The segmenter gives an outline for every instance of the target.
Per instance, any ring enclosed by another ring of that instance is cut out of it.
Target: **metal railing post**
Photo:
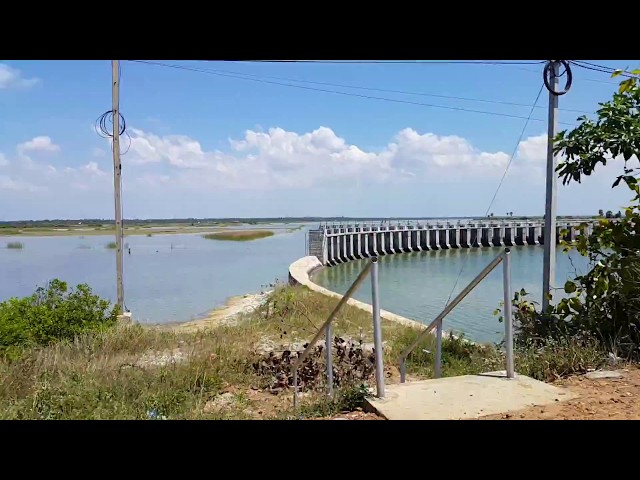
[[[290,367],[293,373],[293,404],[295,409],[298,404],[298,370],[304,360],[309,354],[312,349],[323,333],[330,339],[332,335],[326,335],[330,330],[328,329],[340,310],[347,302],[359,287],[369,273],[373,265],[376,265],[377,258],[373,258],[371,262],[366,265],[353,283],[342,297],[325,322],[321,326],[307,346],[292,363]],[[332,364],[332,356],[330,362]],[[328,350],[331,351],[330,347]]]
[[[440,372],[441,362],[441,349],[439,353],[437,348],[441,348],[442,321],[446,315],[454,309],[501,261],[509,262],[509,266],[505,268],[505,279],[508,279],[509,293],[510,297],[510,249],[505,248],[503,252],[496,257],[465,287],[423,331],[419,333],[411,345],[402,352],[399,359],[400,363],[400,379],[401,383],[405,383],[406,364],[406,360],[408,356],[417,346],[424,337],[435,328],[439,327],[439,331],[440,340],[436,339],[436,372]],[[510,370],[513,379],[513,342],[512,325],[509,320],[509,329],[508,336],[511,340],[508,350],[511,360],[511,370],[507,369],[508,374]],[[508,305],[509,318],[511,318],[511,307],[510,300],[505,300],[505,304]],[[506,289],[505,285],[505,295],[507,295]]]
[[[373,326],[375,357],[375,370],[377,393],[377,398],[384,398],[385,394],[384,373],[383,356],[382,337],[379,298],[378,263],[377,258],[372,258],[371,280],[372,292],[372,306]]]
[[[441,378],[442,356],[442,327],[443,323],[441,319],[436,326],[436,344],[435,361],[434,378]]]
[[[510,252],[508,249],[504,252],[503,267],[504,301],[505,342],[506,352],[506,373],[508,378],[514,378],[515,374],[514,369],[513,340],[512,300],[511,285],[511,257]]]
[[[298,396],[297,391],[298,387],[298,383],[297,368],[293,370],[293,394],[294,392],[293,399],[293,405],[294,409],[297,408],[298,404]]]
[[[327,392],[330,397],[334,396],[333,395],[333,369],[332,346],[332,333],[331,324],[327,324],[325,331],[325,339],[326,361],[326,370]]]

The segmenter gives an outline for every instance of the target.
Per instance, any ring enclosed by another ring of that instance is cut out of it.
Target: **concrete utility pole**
[[[113,141],[114,181],[115,203],[116,251],[117,287],[117,304],[120,309],[120,314],[124,313],[123,270],[123,240],[122,223],[121,192],[121,175],[120,146],[119,142],[120,132],[119,117],[120,119],[119,106],[119,60],[112,60],[112,98],[113,128],[112,136]]]
[[[549,83],[553,90],[549,90],[548,129],[547,161],[546,176],[546,199],[544,225],[544,249],[543,272],[543,287],[542,310],[546,310],[550,303],[548,296],[556,284],[556,204],[557,190],[556,173],[557,159],[553,152],[553,142],[558,130],[558,97],[559,75],[559,61],[552,61],[552,67],[550,71]]]

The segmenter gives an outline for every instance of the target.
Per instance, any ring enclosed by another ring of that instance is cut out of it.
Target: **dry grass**
[[[276,289],[262,308],[240,317],[235,325],[226,325],[194,332],[135,326],[122,326],[45,348],[26,350],[18,361],[0,360],[0,419],[143,419],[150,418],[191,419],[290,418],[293,414],[289,389],[275,396],[265,390],[273,380],[257,374],[252,365],[267,351],[277,353],[310,340],[338,302],[302,287],[283,286]],[[496,348],[472,345],[459,340],[447,339],[443,345],[443,374],[447,376],[493,370],[502,366],[502,356]],[[329,416],[362,402],[364,391],[360,385],[351,385],[338,390],[336,401],[328,401],[323,394],[311,392],[305,394],[302,407],[295,415],[308,418]],[[333,334],[344,338],[372,342],[371,315],[347,304],[334,323]],[[383,321],[386,366],[395,366],[400,352],[418,333],[412,328]],[[428,337],[408,360],[408,373],[417,376],[431,376],[433,361],[433,339]],[[519,368],[540,375],[549,375],[549,358],[544,356],[544,366],[539,365],[537,352],[523,352],[517,361]],[[563,374],[568,362],[562,361]]]
[[[335,305],[335,301],[299,288],[285,287],[276,291],[270,302],[257,312],[243,316],[237,324],[192,333],[134,326],[121,326],[108,331],[80,337],[73,342],[62,342],[50,347],[26,350],[20,359],[15,361],[0,361],[0,418],[35,419],[144,419],[154,415],[180,419],[213,418],[282,418],[290,415],[291,394],[287,393],[277,396],[262,391],[271,380],[257,375],[252,366],[264,349],[281,350],[292,342],[307,340],[315,330],[311,324],[320,325]],[[371,337],[370,316],[349,306],[338,320],[335,329],[336,334],[360,336],[369,342]],[[305,414],[313,416],[340,409],[341,402],[328,402],[320,397],[310,393],[305,400]],[[215,407],[222,393],[231,398],[222,408]]]
[[[237,230],[235,231],[222,231],[203,235],[204,238],[212,240],[242,241],[249,241],[269,237],[274,235],[274,232],[269,230]]]

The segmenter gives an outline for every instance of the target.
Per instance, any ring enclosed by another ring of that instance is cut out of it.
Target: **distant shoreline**
[[[239,225],[221,226],[181,226],[177,225],[173,226],[129,227],[124,227],[124,236],[149,236],[164,235],[187,234],[201,234],[203,235],[215,233],[235,231],[247,229],[256,230],[268,230],[272,231],[276,234],[285,232],[296,229],[297,227],[264,224],[262,225],[251,225],[237,224]],[[115,236],[115,228],[95,227],[45,228],[29,228],[19,229],[0,228],[0,237],[67,237],[98,236]]]

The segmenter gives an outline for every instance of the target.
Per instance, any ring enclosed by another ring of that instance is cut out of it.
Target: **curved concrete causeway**
[[[341,299],[344,296],[320,286],[314,283],[310,278],[310,274],[323,266],[316,256],[307,256],[299,259],[292,263],[289,267],[289,283],[303,285],[311,290],[333,298]],[[424,328],[424,324],[381,309],[379,314],[383,319],[415,328]],[[350,305],[372,314],[372,305],[350,298],[346,303]]]

